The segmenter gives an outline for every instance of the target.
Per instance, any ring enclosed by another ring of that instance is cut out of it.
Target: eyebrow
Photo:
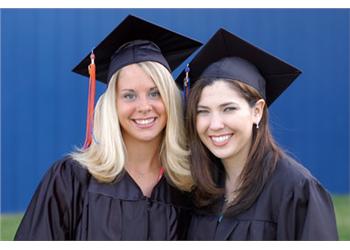
[[[233,102],[226,102],[219,105],[220,108],[225,107],[231,105],[239,105],[237,103]],[[208,107],[203,105],[198,105],[197,108],[201,108],[208,109]]]
[[[120,91],[126,91],[135,92],[135,90],[133,89],[123,89]],[[148,90],[151,91],[158,90],[158,88],[157,87],[153,87]]]
[[[120,91],[125,92],[126,91],[130,92],[134,92],[136,90],[130,89],[123,89]]]

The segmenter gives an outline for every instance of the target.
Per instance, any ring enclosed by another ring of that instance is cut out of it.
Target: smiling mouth
[[[234,134],[226,134],[228,135],[214,136],[209,136],[211,140],[215,146],[223,146],[227,144],[229,140],[232,136]]]
[[[152,126],[155,122],[157,118],[155,117],[151,117],[153,118],[143,119],[132,119],[132,120],[136,125],[137,127],[142,128],[148,128]]]

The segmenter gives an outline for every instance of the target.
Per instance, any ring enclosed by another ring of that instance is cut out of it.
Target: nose
[[[217,131],[215,130],[218,130],[223,129],[225,126],[221,116],[218,114],[213,113],[213,116],[212,114],[209,126],[209,129]]]
[[[141,97],[138,104],[137,111],[140,113],[145,114],[151,111],[152,110],[152,106],[150,104],[148,99],[144,97],[142,99]]]

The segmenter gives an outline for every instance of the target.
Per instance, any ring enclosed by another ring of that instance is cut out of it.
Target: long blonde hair
[[[116,86],[118,81],[119,69],[112,77],[105,92],[100,97],[96,105],[94,121],[94,140],[88,149],[81,148],[70,154],[72,158],[88,169],[88,170],[98,181],[107,183],[112,182],[121,174],[124,168],[126,160],[126,148],[123,139],[117,113],[116,100]],[[148,75],[152,78],[160,93],[167,112],[167,124],[165,130],[164,136],[161,143],[160,158],[166,174],[170,182],[182,190],[188,191],[192,189],[193,183],[188,162],[189,152],[186,148],[186,141],[183,122],[183,113],[181,101],[181,95],[169,71],[162,65],[156,62],[145,62],[137,63],[144,71]]]

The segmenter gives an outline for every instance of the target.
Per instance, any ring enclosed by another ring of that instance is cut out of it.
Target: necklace
[[[128,167],[126,167],[126,169],[129,173],[134,174],[135,174],[140,177],[142,178],[150,175],[154,175],[157,173],[152,169],[151,169],[147,171],[140,171],[136,169]],[[160,176],[163,172],[161,167],[158,172]]]
[[[226,195],[224,195],[224,201],[225,203],[229,203],[233,200],[231,199]]]
[[[226,204],[228,204],[232,202],[236,199],[238,195],[236,191],[231,192],[233,193],[228,193],[224,195],[224,200]]]
[[[138,175],[139,176],[143,177],[147,175],[153,173],[151,171],[141,172],[133,169],[127,168],[127,170],[133,173]]]

